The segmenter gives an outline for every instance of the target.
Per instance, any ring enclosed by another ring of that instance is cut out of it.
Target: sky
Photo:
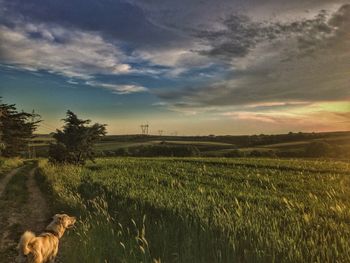
[[[0,95],[5,103],[15,103],[20,110],[30,111],[35,110],[44,119],[37,132],[47,133],[61,127],[66,112],[69,108],[80,117],[108,125],[108,134],[133,134],[141,132],[140,125],[148,123],[152,134],[162,130],[164,134],[193,135],[250,134],[350,130],[350,2],[334,0],[248,0],[61,0],[0,0]]]

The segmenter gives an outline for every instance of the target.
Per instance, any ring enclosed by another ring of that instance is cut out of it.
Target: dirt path
[[[36,182],[34,177],[36,167],[29,170],[26,167],[21,169],[16,169],[7,175],[4,179],[6,184],[2,184],[3,187],[2,192],[3,194],[0,199],[0,262],[15,262],[15,258],[17,254],[16,247],[21,234],[26,230],[30,230],[38,234],[43,231],[49,220],[49,207]],[[5,188],[11,189],[11,193],[6,193]],[[11,180],[11,178],[15,179],[17,180]],[[14,177],[16,174],[17,178]]]
[[[34,232],[38,232],[43,231],[47,224],[49,217],[50,217],[49,212],[49,208],[45,198],[37,185],[34,177],[35,173],[35,168],[30,171],[28,180],[27,181],[27,188],[29,193],[28,204],[30,208],[30,212],[28,220],[26,224],[27,228]]]
[[[15,174],[22,168],[20,167],[18,168],[17,168],[8,173],[0,182],[0,197],[1,197],[8,183],[13,176]]]

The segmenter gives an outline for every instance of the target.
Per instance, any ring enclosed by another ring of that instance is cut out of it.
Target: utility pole
[[[3,129],[1,121],[0,122],[0,157],[2,153],[2,151],[5,147],[3,142],[2,141],[2,131]],[[0,117],[2,117],[4,110],[3,108],[0,108]]]
[[[32,141],[29,141],[28,146],[28,157],[29,159],[36,158],[36,150],[34,145],[30,146],[30,142]],[[34,124],[35,120],[35,116],[36,116],[34,109],[32,111],[31,123],[32,121]]]
[[[159,137],[160,136],[162,136],[164,131],[162,130],[158,130]]]
[[[148,135],[149,131],[149,125],[147,124],[144,124],[140,125],[142,133],[142,135]]]

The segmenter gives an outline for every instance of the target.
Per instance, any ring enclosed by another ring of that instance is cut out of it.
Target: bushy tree
[[[237,149],[233,149],[235,150],[232,150],[228,152],[227,151],[224,155],[224,157],[230,157],[228,158],[235,157],[245,157],[245,153],[244,152]]]
[[[184,157],[199,156],[200,152],[198,148],[194,146],[190,145],[167,145],[162,144],[158,145],[151,145],[136,147],[133,149],[129,149],[132,151],[131,155],[133,156],[148,157],[165,156],[180,157]]]
[[[62,130],[58,130],[54,133],[53,137],[56,139],[56,143],[50,145],[49,154],[49,158],[51,162],[67,163],[78,164],[85,164],[86,160],[93,160],[94,155],[93,146],[100,138],[106,134],[106,130],[105,125],[103,125],[96,123],[92,125],[89,125],[91,121],[79,119],[76,114],[68,110],[66,118],[62,120],[66,123],[65,124]]]
[[[39,115],[32,113],[23,112],[18,112],[16,108],[15,104],[5,104],[1,102],[1,96],[0,98],[0,142],[1,154],[7,157],[11,157],[20,155],[23,151],[27,150],[29,139],[33,137],[33,133],[36,129],[39,122]]]
[[[324,141],[314,141],[316,142],[312,142],[307,145],[305,151],[307,156],[312,157],[327,157],[331,155],[332,153],[332,148],[330,144]]]

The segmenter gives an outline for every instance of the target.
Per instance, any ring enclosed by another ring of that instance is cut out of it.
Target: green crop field
[[[265,159],[163,158],[105,158],[81,167],[67,165],[63,166],[52,165],[44,161],[40,161],[37,177],[42,186],[52,198],[54,208],[81,216],[77,228],[66,236],[61,255],[63,262],[260,262],[350,262],[350,165],[346,162]]]
[[[287,135],[233,136],[162,136],[151,135],[149,136],[133,135],[107,136],[95,144],[95,149],[98,156],[122,156],[129,155],[133,156],[133,152],[144,147],[156,146],[161,147],[181,147],[192,146],[198,149],[200,155],[204,157],[235,157],[229,154],[238,149],[245,156],[249,156],[252,151],[260,151],[266,157],[272,157],[269,153],[274,153],[280,157],[305,157],[305,150],[310,143],[315,142],[325,142],[334,148],[338,148],[337,153],[330,157],[337,159],[349,158],[350,146],[350,137],[349,132],[334,132],[332,133],[298,134]],[[46,135],[40,134],[31,139],[30,145],[35,151],[35,157],[48,157],[48,152],[49,144],[56,142],[51,135]],[[27,152],[23,152],[23,156],[28,156]],[[148,156],[141,154],[135,156]]]

